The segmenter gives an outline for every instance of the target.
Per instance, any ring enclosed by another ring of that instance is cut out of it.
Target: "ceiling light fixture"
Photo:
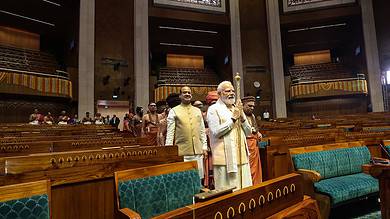
[[[58,3],[47,0],[41,0],[43,1],[56,6],[60,7],[61,5]]]
[[[215,47],[209,46],[194,45],[188,44],[184,44],[168,43],[160,43],[160,45],[169,46],[185,47],[196,48],[208,49],[212,49]]]
[[[218,32],[216,31],[212,31],[199,29],[185,28],[174,27],[166,26],[159,26],[160,29],[177,30],[183,31],[196,32],[207,33],[214,34],[218,34]]]
[[[21,15],[14,13],[2,10],[0,10],[0,13],[2,13],[18,17],[29,20],[40,23],[51,26],[53,26],[54,28],[55,24],[47,22],[32,18]]]
[[[337,24],[325,25],[317,26],[302,28],[288,30],[289,34],[291,32],[297,32],[311,30],[320,29],[336,27],[344,26],[348,25],[345,23],[341,23]]]

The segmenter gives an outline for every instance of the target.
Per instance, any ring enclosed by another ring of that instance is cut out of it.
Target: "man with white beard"
[[[210,132],[210,142],[213,158],[215,187],[217,190],[230,187],[236,187],[236,189],[241,189],[252,185],[250,167],[248,163],[248,150],[245,136],[251,134],[251,127],[247,120],[243,110],[242,104],[239,99],[237,105],[235,105],[235,92],[232,83],[228,81],[223,81],[218,86],[217,90],[219,98],[215,104],[209,107],[207,114],[207,119]]]

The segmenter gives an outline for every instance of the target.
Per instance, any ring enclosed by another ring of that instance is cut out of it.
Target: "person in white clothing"
[[[219,84],[217,90],[219,98],[217,102],[208,108],[207,115],[207,120],[210,132],[210,146],[211,146],[214,171],[215,189],[221,189],[231,187],[236,187],[236,189],[241,189],[252,185],[251,175],[248,157],[249,154],[246,139],[246,135],[251,135],[251,128],[242,109],[242,104],[239,99],[236,106],[235,103],[235,91],[233,85],[228,81],[224,81]]]

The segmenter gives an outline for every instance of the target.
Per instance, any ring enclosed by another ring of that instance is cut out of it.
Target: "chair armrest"
[[[385,158],[376,157],[372,157],[371,162],[373,164],[382,164],[386,165],[390,164],[390,160]]]
[[[362,167],[362,172],[368,174],[369,175],[370,174],[370,170],[372,166],[372,164],[363,164]]]
[[[124,209],[119,209],[119,213],[120,212],[122,217],[126,218],[135,219],[141,219],[141,216],[136,212],[128,208],[122,208]]]
[[[318,182],[321,178],[321,177],[320,173],[317,172],[312,170],[304,169],[298,169],[297,172],[303,175],[308,178],[314,183],[314,182]]]

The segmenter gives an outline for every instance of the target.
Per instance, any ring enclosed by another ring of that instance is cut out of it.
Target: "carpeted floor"
[[[362,201],[355,202],[338,207],[332,210],[329,218],[332,219],[379,219],[381,218],[380,211],[380,204],[377,197],[372,197],[365,200],[360,200]]]

